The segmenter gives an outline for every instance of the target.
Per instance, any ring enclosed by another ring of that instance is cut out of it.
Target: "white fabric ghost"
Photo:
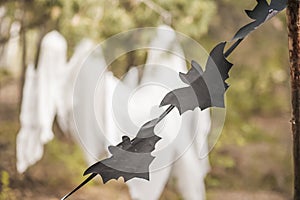
[[[139,179],[133,179],[128,182],[129,190],[131,195],[134,200],[158,200],[171,173],[176,177],[178,188],[184,199],[191,200],[198,200],[205,199],[205,195],[204,178],[209,169],[208,159],[198,159],[198,152],[204,147],[205,149],[206,137],[210,128],[210,115],[208,110],[204,111],[196,110],[193,112],[186,112],[183,116],[179,116],[178,112],[175,108],[166,118],[163,122],[161,122],[155,130],[157,134],[164,138],[156,144],[156,150],[152,153],[157,157],[150,166],[150,181]],[[179,44],[176,40],[176,35],[173,29],[167,26],[160,26],[156,36],[150,45],[150,48],[144,70],[143,76],[141,82],[141,90],[132,101],[132,104],[130,112],[134,122],[141,125],[148,120],[158,116],[163,110],[157,106],[168,91],[185,86],[178,78],[178,72],[185,72],[187,71],[183,52]],[[201,141],[200,146],[196,141]]]
[[[121,92],[118,94],[122,96],[125,93],[129,94],[129,88],[126,87],[119,79],[114,76],[112,72],[106,72],[104,76],[105,77],[104,90],[104,97],[105,95],[104,104],[104,114],[105,112],[104,119],[104,133],[107,140],[106,146],[118,144],[119,143],[122,136],[122,135],[127,134],[122,132],[118,125],[118,120],[115,119],[114,106],[115,106],[113,102],[114,96],[114,92],[117,90]],[[116,89],[121,86],[120,90]]]
[[[106,98],[105,101],[105,128],[109,144],[110,145],[114,145],[118,144],[121,140],[122,136],[127,135],[131,137],[135,136],[137,132],[139,127],[132,123],[129,113],[130,109],[129,105],[130,97],[134,92],[134,91],[138,85],[139,77],[138,69],[136,67],[132,67],[125,75],[122,80],[120,80],[114,76],[111,72],[107,72],[106,80],[105,93]]]
[[[72,108],[73,110],[73,96],[74,88],[77,76],[84,61],[95,46],[92,40],[87,39],[83,39],[75,48],[75,50],[72,56],[66,66],[63,70],[65,75],[62,81],[62,88],[60,89],[60,93],[61,97],[60,102],[58,105],[58,115],[57,117],[59,125],[65,133],[70,132],[71,134],[74,133],[73,113]]]
[[[38,69],[36,70],[31,66],[28,67],[25,81],[20,119],[21,119],[21,128],[17,138],[17,168],[20,173],[23,173],[29,166],[34,164],[39,160],[40,160],[43,154],[43,145],[51,140],[53,137],[52,127],[54,118],[58,109],[61,96],[60,95],[60,90],[62,87],[62,81],[64,74],[62,69],[65,67],[66,61],[67,46],[66,41],[57,31],[52,31],[43,37],[38,65]]]
[[[114,119],[115,115],[113,108],[113,101],[116,89],[121,99],[130,94],[130,91],[138,84],[138,71],[134,68],[129,72],[124,83],[118,79],[110,72],[106,70],[106,63],[102,53],[101,46],[99,46],[92,51],[94,52],[89,51],[93,45],[91,41],[85,40],[80,43],[68,65],[68,70],[70,70],[70,77],[67,79],[66,84],[69,88],[65,87],[65,94],[67,95],[64,99],[68,100],[72,106],[65,106],[71,108],[71,117],[62,117],[62,119],[68,119],[72,123],[61,122],[61,124],[68,124],[67,126],[82,148],[84,152],[88,165],[94,164],[104,153],[108,153],[106,148],[110,145],[119,143],[121,136],[127,133],[125,132],[118,126],[118,122]],[[125,121],[126,117],[121,118]]]
[[[46,143],[53,139],[54,135],[52,131],[52,127],[53,123],[61,97],[59,92],[62,87],[62,81],[64,77],[64,69],[66,65],[67,43],[65,39],[61,34],[56,31],[52,31],[47,34],[44,37],[41,44],[41,49],[38,62],[39,91],[39,101],[38,105],[39,113],[39,117],[41,124],[42,128],[41,133],[41,142]]]
[[[38,78],[37,73],[33,65],[29,65],[26,70],[25,81],[23,91],[23,95],[21,107],[20,120],[21,124],[21,128],[17,136],[16,146],[17,160],[17,169],[19,173],[23,173],[29,166],[35,163],[40,160],[43,154],[43,144],[40,139],[41,128],[39,118],[39,114],[37,105],[38,103]]]
[[[72,95],[73,105],[72,110],[74,118],[71,127],[72,133],[75,137],[84,151],[86,160],[87,160],[88,164],[92,164],[96,162],[99,158],[99,156],[105,152],[105,142],[106,142],[102,125],[103,123],[103,115],[98,119],[95,117],[100,113],[104,113],[104,108],[105,96],[102,89],[99,90],[96,88],[98,80],[102,83],[103,75],[106,69],[106,63],[102,51],[103,50],[99,47],[89,54],[88,59],[82,58],[82,63],[75,62],[77,66],[73,66],[77,73],[74,84],[74,92]],[[104,88],[104,84],[100,84],[100,87]],[[98,90],[100,93],[97,93]],[[102,79],[98,79],[102,77]]]

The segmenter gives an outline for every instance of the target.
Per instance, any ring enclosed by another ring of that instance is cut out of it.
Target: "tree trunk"
[[[300,12],[300,4],[299,0],[288,0],[287,12],[288,28],[289,50],[290,63],[291,85],[292,110],[292,119],[293,145],[294,167],[294,200],[300,200],[300,119],[300,60],[300,20],[299,16]]]

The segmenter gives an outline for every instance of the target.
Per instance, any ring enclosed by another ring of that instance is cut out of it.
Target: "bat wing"
[[[245,11],[249,18],[256,20],[252,22],[251,22],[248,24],[247,24],[238,30],[236,34],[234,35],[233,39],[240,39],[246,37],[249,33],[253,31],[263,23],[267,18],[269,14],[270,7],[267,1],[265,0],[257,0],[257,4],[255,8],[252,10],[247,10]]]
[[[234,40],[237,39],[241,39],[245,37],[251,32],[260,26],[261,24],[275,16],[276,14],[285,8],[287,4],[287,0],[272,0],[269,6],[268,2],[265,0],[257,0],[257,4],[255,8],[252,10],[246,10],[246,13],[250,18],[256,20],[248,24],[239,29],[233,38]]]
[[[136,137],[132,141],[132,145],[128,150],[128,151],[133,152],[146,153],[150,153],[155,150],[155,146],[157,142],[162,138],[156,135],[155,136],[154,129],[155,127],[158,122],[158,119],[154,119],[144,124],[139,131]]]
[[[267,10],[268,12],[269,8],[269,5],[267,1],[265,0],[257,0],[257,3],[256,7],[252,10],[245,10],[246,14],[252,19],[257,20],[261,20],[266,17],[264,16]]]
[[[211,52],[206,64],[206,68],[204,72],[202,70],[199,64],[194,61],[192,63],[192,68],[185,74],[181,73],[180,77],[183,82],[187,83],[191,86],[173,90],[168,93],[163,99],[160,106],[171,105],[175,106],[179,111],[180,115],[181,114],[189,110],[193,110],[198,107],[203,110],[209,107],[224,107],[224,96],[225,90],[229,87],[225,81],[229,76],[228,74],[232,66],[232,64],[226,60],[223,52],[226,44],[226,42],[222,42],[215,47]]]
[[[149,180],[149,167],[155,157],[152,156],[151,153],[155,148],[156,143],[162,138],[154,134],[154,128],[159,121],[158,118],[148,122],[144,124],[138,132],[136,137],[132,140],[127,136],[122,136],[122,142],[115,146],[109,146],[109,150],[112,155],[111,157],[98,162],[89,167],[84,173],[84,175],[91,175],[86,179],[72,191],[62,198],[62,200],[66,199],[82,187],[91,180],[97,175],[101,176],[104,184],[110,180],[114,179],[117,180],[121,177],[123,177],[125,182],[131,179],[135,178],[139,178]]]
[[[156,143],[162,138],[154,134],[154,128],[158,121],[158,118],[148,122],[142,126],[137,135],[132,141],[127,136],[123,136],[122,142],[115,146],[109,146],[109,150],[112,155],[111,157],[96,163],[88,168],[84,173],[84,175],[91,174],[98,174],[101,176],[104,183],[112,179],[116,179],[123,177],[125,181],[129,180],[136,177],[144,179],[149,180],[149,167],[154,158],[151,153],[155,148]]]
[[[251,32],[255,30],[261,23],[258,22],[258,21],[254,21],[246,25],[239,29],[235,35],[234,34],[233,40],[244,38]]]
[[[121,177],[123,177],[125,182],[135,177],[144,179],[149,180],[149,164],[153,161],[154,157],[149,154],[147,155],[144,154],[140,155],[135,155],[135,156],[131,153],[125,154],[127,153],[122,153],[117,155],[96,163],[88,168],[84,173],[84,175],[91,174],[98,174],[102,177],[103,183],[109,182],[108,181],[113,179],[117,180]],[[120,159],[121,154],[122,158]]]
[[[280,11],[281,11],[286,8],[287,4],[287,0],[272,0],[270,5],[271,9],[273,9],[279,12]]]
[[[221,79],[225,88],[228,88],[228,86],[226,82],[225,82],[229,77],[229,72],[233,65],[233,64],[229,62],[226,58],[224,54],[224,50],[226,43],[227,42],[221,42],[223,43],[219,43],[211,52],[206,65],[206,69],[204,75],[203,74],[204,79],[215,79],[221,77]],[[210,86],[214,84],[212,83],[208,85]]]
[[[189,85],[197,79],[201,77],[203,74],[203,70],[201,66],[195,61],[192,60],[191,65],[192,66],[190,70],[185,74],[181,72],[179,74],[180,79],[185,83]]]
[[[197,89],[202,93],[197,95],[193,87],[191,86],[183,88],[176,89],[170,92],[165,96],[161,102],[160,106],[171,105],[175,106],[178,110],[181,116],[184,112],[185,112],[189,110],[193,110],[198,107],[200,107],[202,111],[203,110],[207,108],[211,105],[211,100],[209,92],[207,87],[202,78],[198,81],[198,83],[202,82],[202,85],[199,84],[198,88]]]

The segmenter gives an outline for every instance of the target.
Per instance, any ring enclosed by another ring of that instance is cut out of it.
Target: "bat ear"
[[[191,63],[192,68],[185,74],[180,72],[179,75],[180,79],[185,83],[189,85],[198,78],[203,75],[203,71],[202,68],[196,61],[192,60]]]
[[[130,142],[130,138],[127,136],[122,136],[122,141],[125,142]]]
[[[256,19],[254,15],[252,10],[245,10],[246,13],[248,17],[255,20]]]
[[[272,0],[270,6],[272,9],[279,11],[283,10],[286,6],[287,4],[287,0]]]
[[[246,14],[252,19],[257,20],[262,17],[261,15],[267,11],[265,10],[269,10],[270,6],[266,0],[257,0],[257,4],[255,8],[252,10],[245,10]],[[263,15],[264,17],[264,14]]]

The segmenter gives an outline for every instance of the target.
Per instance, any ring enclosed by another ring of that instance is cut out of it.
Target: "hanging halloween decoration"
[[[191,68],[186,74],[180,73],[181,80],[190,86],[174,90],[168,93],[161,102],[161,106],[170,105],[170,104],[174,106],[178,109],[181,114],[189,110],[193,110],[197,107],[201,107],[201,110],[211,107],[225,107],[224,102],[224,94],[227,88],[229,87],[225,81],[229,77],[228,73],[232,66],[232,64],[227,61],[223,53],[224,48],[226,43],[224,42],[217,45],[211,52],[206,64],[206,69],[203,73],[202,67],[195,61],[192,61]]]
[[[170,105],[160,117],[144,124],[138,132],[135,138],[131,140],[126,136],[122,136],[122,142],[115,146],[110,146],[109,151],[112,155],[111,157],[98,162],[87,169],[83,175],[92,174],[71,192],[61,199],[64,200],[88,182],[98,174],[101,176],[104,183],[112,179],[117,179],[122,176],[125,181],[135,178],[149,179],[149,166],[152,162],[154,158],[150,153],[155,150],[155,145],[161,138],[154,133],[155,126],[176,107],[181,115],[188,110],[193,110],[198,107],[205,109],[211,107],[224,107],[224,94],[229,85],[225,82],[229,77],[228,73],[233,65],[226,59],[247,35],[258,27],[281,11],[286,7],[287,0],[272,0],[269,5],[266,0],[257,0],[257,5],[252,11],[246,10],[246,13],[250,18],[256,20],[240,28],[233,38],[236,42],[224,53],[226,42],[219,43],[211,52],[206,64],[205,72],[196,61],[192,61],[191,68],[186,74],[180,73],[179,75],[182,81],[189,86],[177,89],[168,93],[161,102],[161,106]]]

